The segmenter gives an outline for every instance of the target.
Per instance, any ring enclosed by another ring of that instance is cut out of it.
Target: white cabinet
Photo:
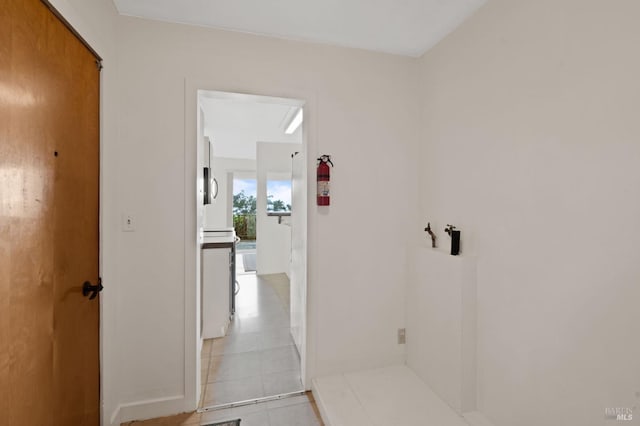
[[[209,248],[203,248],[202,253],[202,309],[203,323],[202,338],[207,339],[221,337],[225,335],[230,319],[231,301],[231,287],[233,260],[231,247]]]

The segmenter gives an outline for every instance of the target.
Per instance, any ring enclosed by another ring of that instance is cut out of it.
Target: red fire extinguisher
[[[317,206],[326,206],[330,205],[330,169],[329,164],[333,166],[330,155],[323,155],[318,159],[317,176]]]

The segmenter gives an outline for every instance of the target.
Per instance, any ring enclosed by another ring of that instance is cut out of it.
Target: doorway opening
[[[207,167],[215,178],[220,193],[211,204],[199,206],[199,222],[202,236],[234,235],[235,240],[199,245],[202,274],[200,278],[201,330],[215,330],[200,337],[200,358],[199,410],[205,411],[298,394],[304,390],[306,327],[306,238],[307,210],[304,123],[302,119],[303,101],[299,100],[199,90],[198,151],[210,153],[198,158],[200,167]],[[212,327],[206,323],[212,310],[223,311],[224,321]],[[226,250],[218,259],[229,259],[228,264],[214,261],[213,250]],[[208,164],[200,164],[208,156]]]
[[[257,248],[257,182],[255,174],[248,176],[244,174],[234,173],[233,184],[233,226],[236,236],[236,275],[249,274],[256,274]]]

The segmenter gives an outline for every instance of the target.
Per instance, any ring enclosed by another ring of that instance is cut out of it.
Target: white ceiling
[[[208,26],[216,28],[298,40],[308,41],[418,57],[445,37],[483,4],[487,0],[113,0],[120,14],[165,21]]]
[[[204,134],[212,139],[214,148],[213,155],[217,157],[244,159],[256,159],[256,142],[295,143],[302,143],[302,133],[300,128],[292,135],[285,134],[284,130],[301,104],[301,101],[236,94],[224,94],[220,92],[214,92],[200,91],[199,96],[199,105],[203,112],[205,124]]]

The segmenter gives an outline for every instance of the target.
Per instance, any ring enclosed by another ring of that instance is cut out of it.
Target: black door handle
[[[97,284],[96,285],[92,285],[89,281],[85,281],[83,284],[82,291],[83,296],[89,296],[89,300],[95,299],[100,291],[102,291],[104,287],[103,287],[101,278],[98,278]]]

